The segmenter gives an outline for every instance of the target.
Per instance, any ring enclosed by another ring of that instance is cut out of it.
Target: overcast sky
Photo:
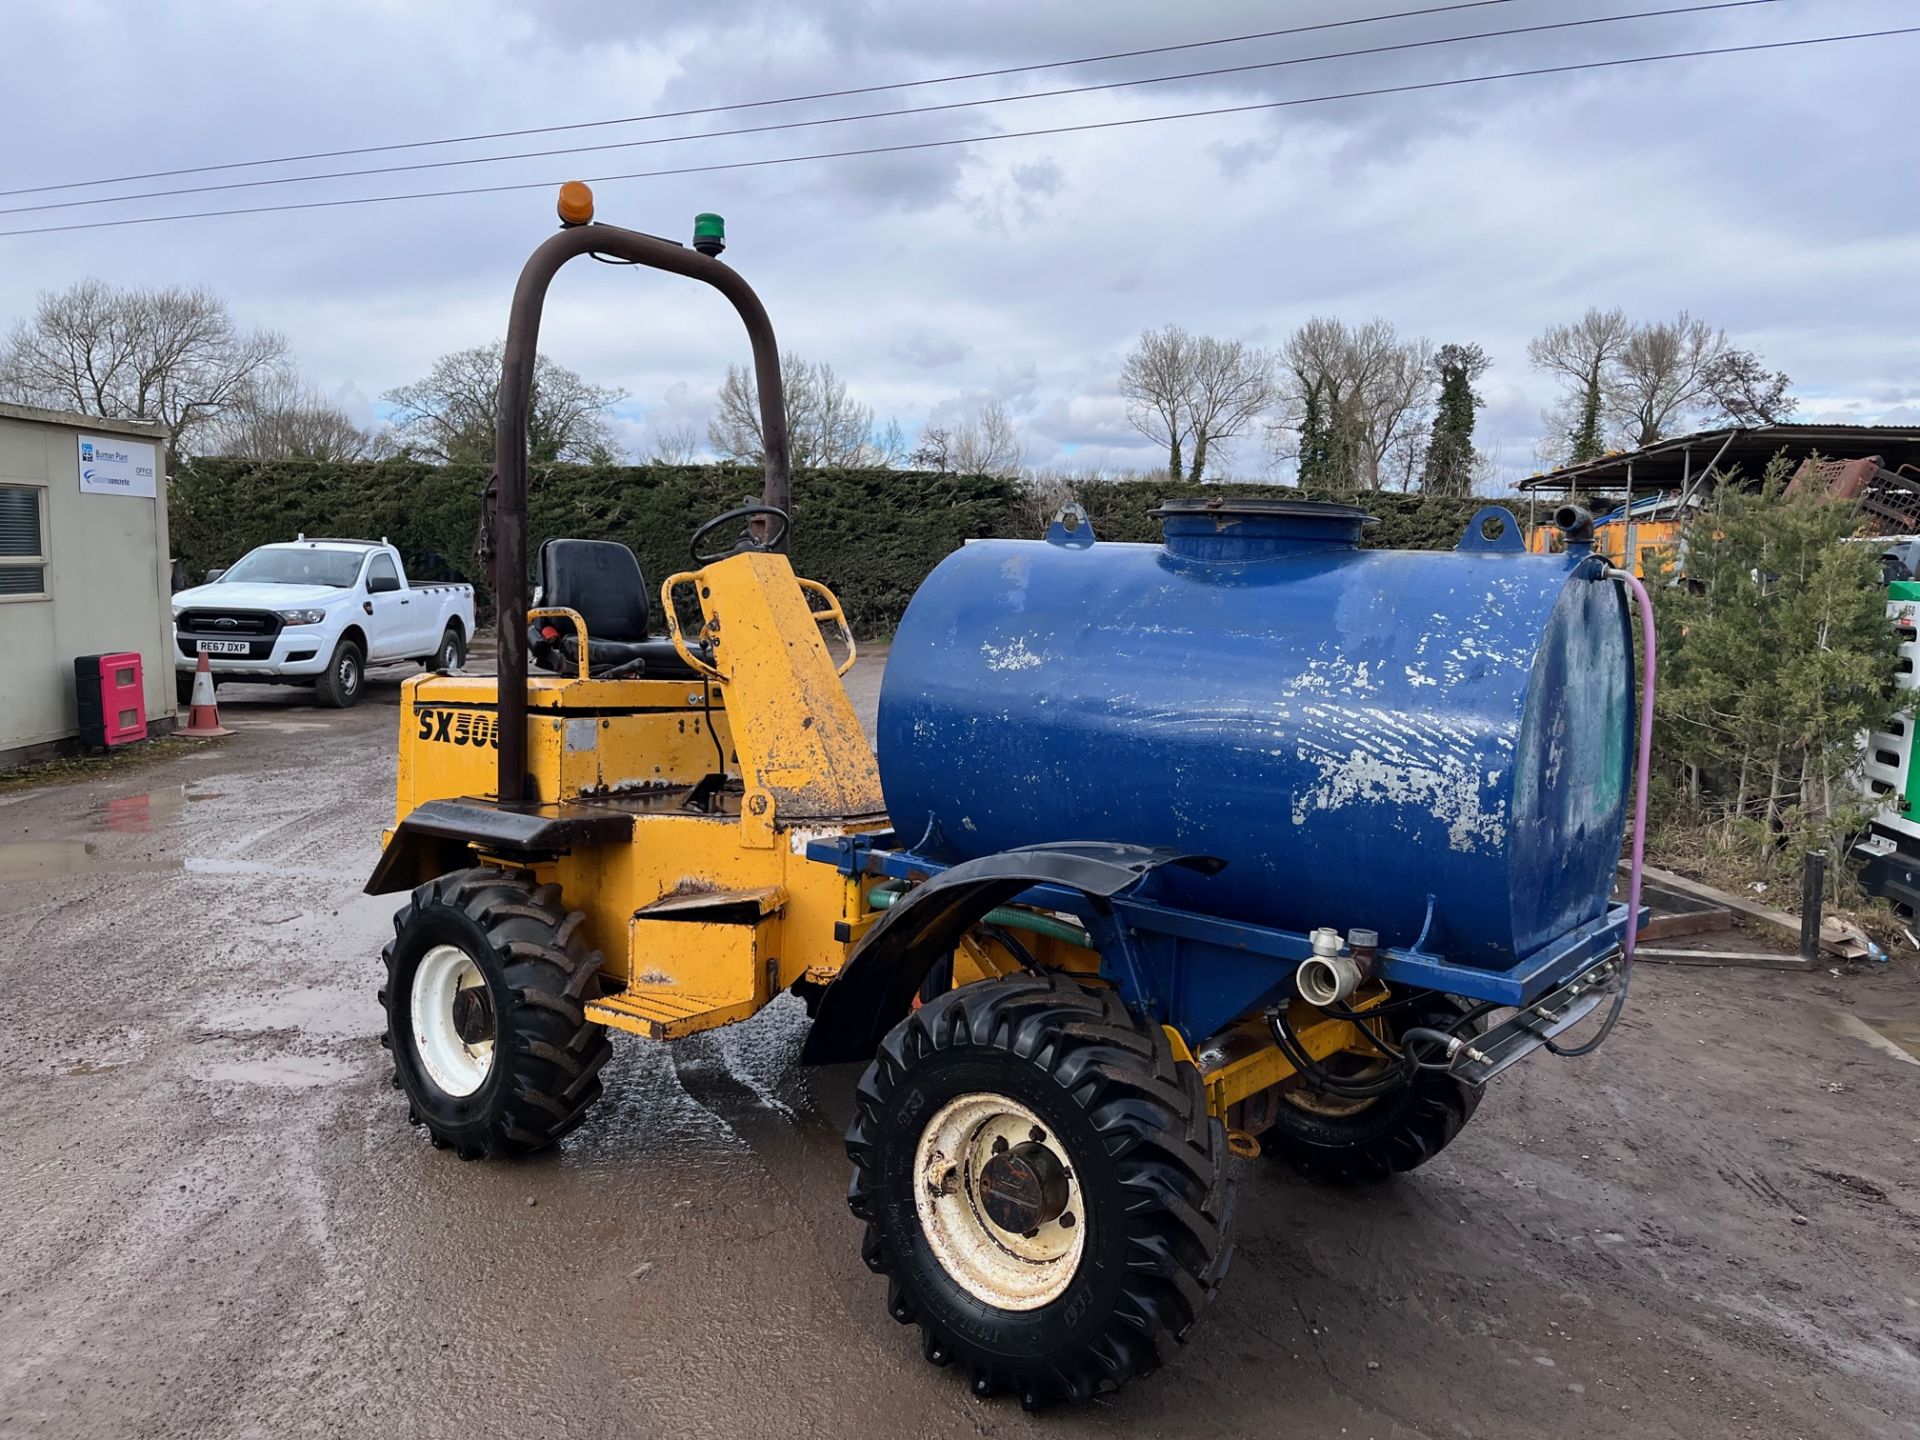
[[[1510,480],[1529,472],[1551,382],[1526,368],[1527,338],[1598,303],[1652,319],[1690,308],[1792,374],[1805,419],[1920,421],[1920,142],[1905,98],[1920,52],[1920,36],[1697,59],[906,153],[597,184],[600,219],[683,239],[700,209],[726,215],[732,263],[760,290],[784,345],[833,365],[857,397],[909,430],[991,393],[1007,402],[1035,465],[1147,467],[1160,456],[1128,426],[1114,380],[1140,330],[1167,322],[1271,345],[1312,314],[1389,319],[1405,333],[1481,344],[1492,356],[1480,437]],[[1161,46],[1432,5],[1437,0],[981,0],[968,4],[723,0],[669,6],[632,0],[61,0],[7,7],[8,84],[0,89],[6,189],[231,161],[634,115]],[[38,292],[93,275],[118,284],[209,284],[244,321],[284,331],[310,378],[364,416],[443,352],[500,336],[516,269],[554,223],[546,190],[0,238],[0,318],[24,314]],[[0,216],[0,229],[259,204],[601,175],[1131,118],[1678,50],[1920,24],[1920,0],[1780,0],[1752,6],[907,117],[380,176]],[[1509,0],[1456,13],[832,101],[121,186],[126,191],[647,139],[787,120],[997,97],[1691,3],[1687,0]],[[727,363],[745,358],[744,337],[717,296],[672,276],[580,264],[556,282],[542,348],[595,381],[627,390],[620,427],[637,447],[651,421],[704,421]],[[1267,464],[1257,440],[1236,446],[1228,468],[1255,477]],[[116,193],[108,189],[10,196],[0,209]]]

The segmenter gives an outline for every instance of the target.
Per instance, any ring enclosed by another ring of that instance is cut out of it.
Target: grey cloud
[[[896,341],[889,349],[889,355],[902,363],[918,369],[938,369],[959,363],[972,353],[972,347],[956,338],[926,330],[917,330]]]
[[[1167,321],[1271,344],[1314,312],[1388,317],[1404,332],[1483,343],[1494,357],[1480,434],[1511,476],[1526,473],[1552,385],[1525,366],[1527,336],[1596,302],[1651,316],[1692,308],[1793,373],[1809,406],[1874,417],[1920,401],[1920,190],[1897,181],[1920,170],[1920,134],[1833,95],[1899,92],[1913,51],[1890,43],[1721,59],[902,155],[626,181],[598,186],[602,218],[679,238],[698,209],[728,215],[732,263],[762,291],[785,343],[833,363],[855,393],[912,429],[956,397],[996,395],[1020,414],[1035,464],[1153,465],[1160,457],[1127,426],[1113,384],[1119,358],[1141,329]],[[592,0],[474,0],[460,22],[371,0],[318,9],[208,0],[190,7],[119,6],[110,25],[75,7],[16,6],[8,46],[31,57],[0,96],[0,125],[34,142],[14,163],[17,184],[722,103],[1260,29],[1351,14],[1345,3],[1245,0],[1173,11],[1157,0],[1074,7],[996,0],[967,8],[726,0],[694,10]],[[212,283],[243,321],[285,329],[316,383],[376,395],[423,372],[438,353],[498,336],[516,269],[554,223],[546,181],[1040,125],[1088,122],[1575,59],[1911,21],[1912,0],[1851,0],[1847,7],[1786,6],[1253,74],[900,121],[72,212],[78,218],[509,182],[543,182],[525,193],[0,240],[0,321],[24,312],[36,292],[94,273],[119,283]],[[675,278],[580,264],[555,286],[545,342],[558,359],[632,394],[632,424],[664,412],[701,420],[727,364],[745,359],[744,341],[723,303]],[[854,108],[881,108],[1361,44],[1375,26],[1327,35],[868,98]],[[847,108],[817,104],[584,132],[585,141],[715,128]],[[77,97],[71,78],[83,64],[123,67],[132,88]],[[1383,36],[1490,27],[1459,16],[1377,28]],[[467,154],[568,144],[564,136],[431,153]],[[1234,468],[1258,473],[1258,444],[1245,443]],[[138,78],[213,74],[217,87]]]
[[[1010,167],[1009,174],[1015,187],[1031,195],[1049,197],[1057,195],[1066,183],[1064,173],[1058,163],[1049,156],[1026,164],[1016,164]]]

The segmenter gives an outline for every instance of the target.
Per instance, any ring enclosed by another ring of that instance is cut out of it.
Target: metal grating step
[[[610,1027],[660,1040],[670,1040],[744,1019],[753,1014],[757,1006],[752,999],[731,1003],[669,990],[631,990],[590,1002],[586,1007],[587,1018]]]

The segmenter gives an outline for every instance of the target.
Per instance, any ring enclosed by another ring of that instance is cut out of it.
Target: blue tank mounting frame
[[[1176,1028],[1195,1045],[1242,1017],[1293,998],[1295,970],[1313,951],[1307,934],[1203,913],[1166,902],[1157,865],[1111,896],[1095,896],[1063,884],[1038,884],[998,903],[1072,915],[1086,926],[1101,955],[1102,975],[1117,987],[1130,1010]],[[1425,933],[1411,945],[1379,949],[1373,976],[1396,986],[1432,990],[1507,1007],[1525,1007],[1622,949],[1629,907],[1615,903],[1600,917],[1567,931],[1504,969],[1458,963],[1423,947]],[[920,886],[956,867],[900,847],[894,833],[876,832],[812,841],[806,851],[809,860],[832,865],[847,877],[885,878]],[[860,962],[857,947],[848,970]]]

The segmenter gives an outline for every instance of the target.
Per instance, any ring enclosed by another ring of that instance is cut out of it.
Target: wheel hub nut
[[[1043,1144],[1029,1141],[993,1155],[982,1170],[980,1178],[981,1205],[990,1221],[1002,1230],[1023,1236],[1060,1217],[1069,1199],[1069,1181],[1061,1159]]]

